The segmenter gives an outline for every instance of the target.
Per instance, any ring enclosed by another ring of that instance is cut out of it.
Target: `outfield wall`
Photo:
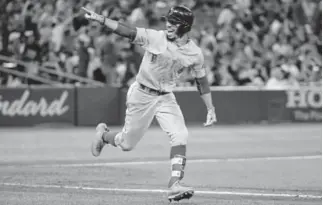
[[[64,124],[80,126],[93,126],[100,122],[105,122],[111,125],[119,125],[123,124],[125,113],[125,101],[126,91],[117,88],[105,87],[100,88],[86,87],[66,87],[62,88],[46,87],[30,87],[26,88],[0,88],[0,126],[30,126],[42,124]],[[320,87],[305,87],[299,90],[273,91],[242,89],[238,90],[234,89],[216,88],[212,89],[212,94],[218,120],[220,124],[232,124],[270,122],[322,122],[322,91]],[[194,88],[174,92],[183,112],[185,119],[188,123],[204,123],[206,116],[206,110],[203,102]]]

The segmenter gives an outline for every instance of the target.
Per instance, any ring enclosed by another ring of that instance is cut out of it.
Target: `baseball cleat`
[[[105,123],[101,123],[97,125],[96,129],[96,133],[95,138],[92,143],[91,149],[93,156],[97,157],[98,156],[99,156],[102,150],[106,143],[104,142],[103,138],[103,134],[104,132],[108,132],[109,130],[106,124]]]
[[[183,199],[189,199],[194,195],[194,191],[192,187],[189,187],[181,185],[179,182],[175,182],[170,189],[169,193],[168,194],[168,198],[169,202],[172,202],[172,200],[177,201],[179,201]]]

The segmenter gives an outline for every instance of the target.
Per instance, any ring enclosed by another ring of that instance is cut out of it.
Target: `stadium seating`
[[[79,1],[48,0],[5,0],[0,3],[1,34],[0,55],[14,59],[9,62],[5,60],[0,60],[0,86],[17,86],[25,84],[41,84],[45,81],[30,80],[5,71],[9,69],[27,74],[32,74],[46,80],[57,81],[61,83],[78,83],[80,79],[89,79],[116,86],[127,87],[133,80],[139,67],[142,50],[95,23],[89,23],[83,16],[80,7],[84,6],[102,14],[134,26],[164,29],[164,23],[161,18],[168,10],[170,6],[177,4],[184,4],[192,9],[196,17],[193,30],[189,36],[202,48],[205,59],[205,66],[208,72],[209,83],[213,86],[256,86],[262,88],[276,89],[295,87],[310,83],[321,83],[322,54],[321,49],[321,14],[321,1],[315,0],[230,0],[226,1],[214,0],[115,0],[108,1],[100,0]],[[192,86],[194,82],[189,75],[184,74],[177,86]],[[74,78],[64,77],[65,74]],[[19,64],[16,60],[25,62]],[[51,73],[45,72],[47,68]]]

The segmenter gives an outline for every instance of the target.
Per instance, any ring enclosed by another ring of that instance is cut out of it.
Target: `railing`
[[[34,75],[26,73],[19,71],[14,70],[6,68],[0,66],[0,71],[14,75],[20,77],[24,78],[28,78],[42,83],[54,86],[59,86],[64,84],[54,81],[44,78]]]
[[[105,85],[104,83],[90,79],[78,76],[74,74],[65,72],[57,72],[53,70],[43,67],[45,66],[39,66],[39,71],[65,78],[87,84],[101,87]],[[11,69],[3,68],[2,66],[1,71],[16,75],[20,77],[24,77],[31,78],[40,82],[53,85],[54,84],[63,84],[58,82],[54,83],[51,82],[55,82],[54,81],[38,76],[33,76],[23,72],[19,72]],[[7,57],[2,55],[0,55],[0,60],[4,61],[11,62],[27,67],[28,65],[27,63],[16,59]]]
[[[83,83],[88,86],[101,87],[106,85],[101,82],[86,78],[78,76],[74,74],[65,72],[58,72],[51,69],[45,68],[44,66],[40,66],[39,71],[65,78]],[[0,66],[0,71],[24,78],[32,79],[48,85],[62,86],[63,85],[70,85],[65,83],[65,84],[58,81],[54,81],[47,78],[18,71],[13,69],[5,68]],[[209,88],[213,91],[222,90],[233,91],[240,90],[238,91],[261,90],[269,90],[261,86],[212,86]],[[8,62],[12,62],[26,67],[29,66],[28,63],[12,58],[7,57],[0,54],[0,60]],[[195,91],[198,89],[194,86],[179,86],[174,89],[174,91]],[[321,82],[315,82],[311,83],[300,84],[300,87],[320,87],[322,86]],[[116,85],[112,85],[112,87],[119,87]],[[293,89],[295,88],[290,88]]]

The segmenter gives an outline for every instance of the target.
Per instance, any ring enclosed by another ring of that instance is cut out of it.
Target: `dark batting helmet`
[[[178,32],[179,35],[182,35],[190,31],[194,20],[194,16],[192,11],[188,8],[184,6],[175,6],[171,8],[168,13],[166,17],[165,15],[165,19],[172,24],[180,24],[180,26]]]

